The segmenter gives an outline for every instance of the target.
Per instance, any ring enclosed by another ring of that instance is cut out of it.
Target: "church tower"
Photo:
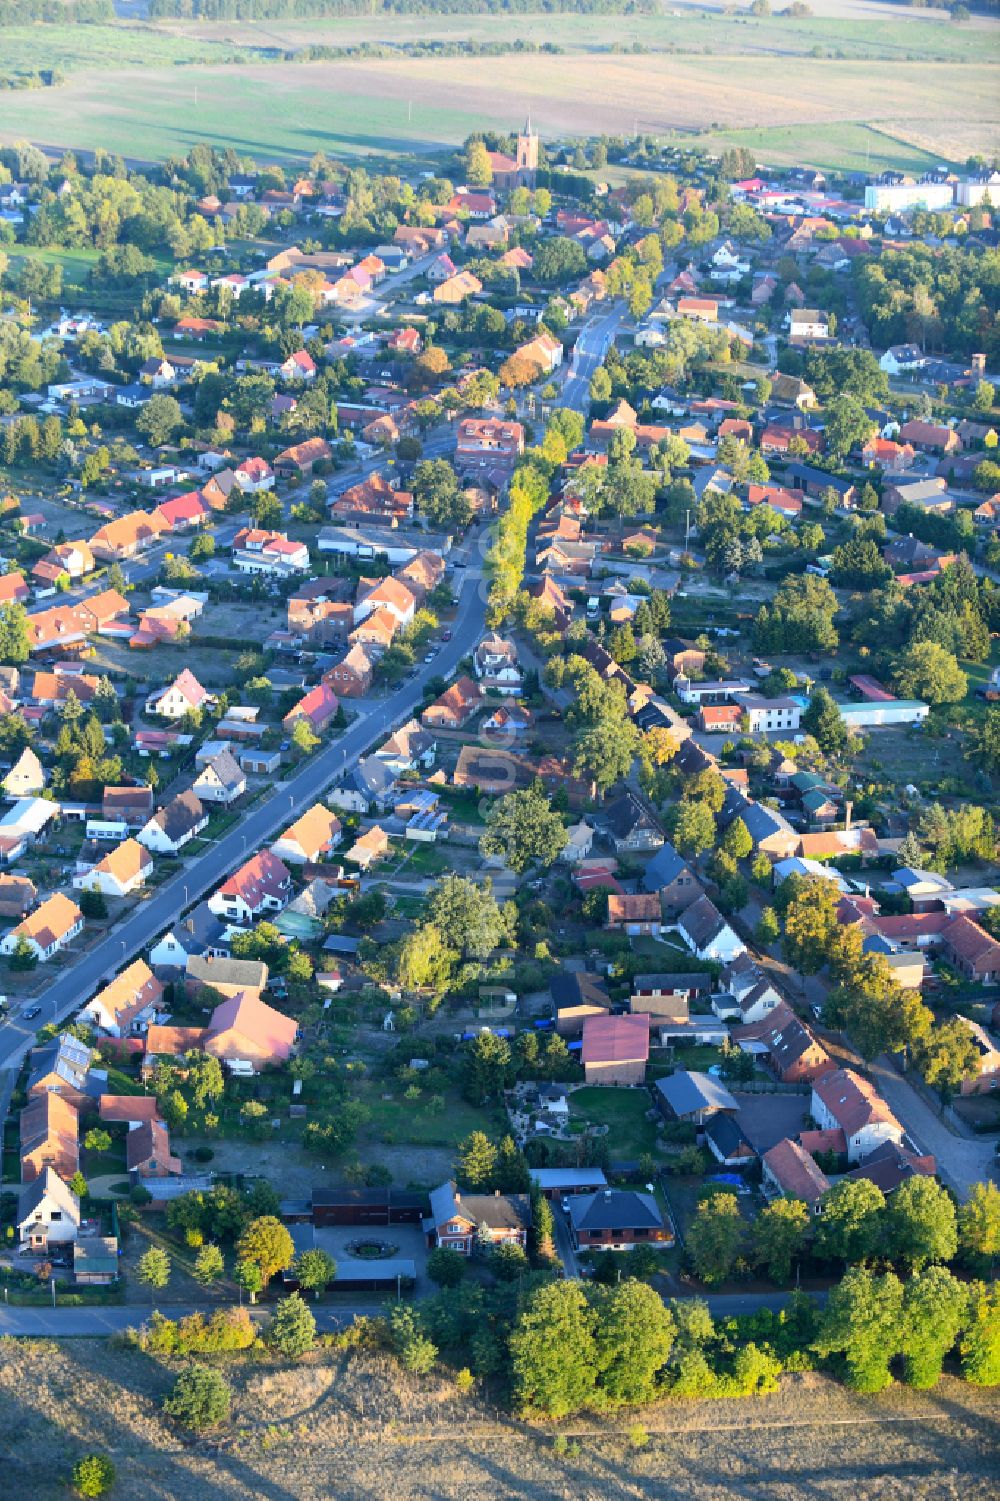
[[[539,137],[533,130],[529,113],[523,132],[517,137],[517,168],[519,185],[534,187],[539,155]]]

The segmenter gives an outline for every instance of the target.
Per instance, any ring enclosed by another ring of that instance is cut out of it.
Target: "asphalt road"
[[[601,363],[617,331],[627,319],[627,312],[623,306],[617,306],[611,310],[588,321],[578,336],[562,387],[562,402],[584,412],[589,402],[589,382],[594,372]]]
[[[90,1338],[107,1338],[143,1324],[151,1311],[139,1305],[82,1308],[8,1307],[0,1304],[0,1337],[53,1338],[83,1337]],[[784,1307],[791,1296],[790,1292],[735,1294],[711,1294],[704,1298],[713,1317],[726,1318],[770,1308],[777,1311]],[[320,1332],[332,1331],[351,1323],[357,1317],[381,1314],[392,1300],[387,1298],[361,1306],[311,1305]],[[161,1311],[174,1320],[196,1312],[211,1313],[226,1305],[216,1303],[200,1305],[164,1305]],[[259,1322],[274,1313],[276,1304],[252,1308],[251,1316]],[[627,1253],[623,1253],[623,1267],[627,1262]]]
[[[96,946],[52,970],[51,983],[32,1003],[41,1006],[41,1014],[30,1023],[13,1018],[0,1028],[0,1070],[16,1065],[33,1043],[36,1029],[70,1016],[129,959],[146,948],[189,906],[214,888],[233,869],[318,799],[323,789],[356,763],[373,744],[410,716],[423,698],[425,684],[432,676],[445,675],[476,646],[483,629],[485,600],[478,554],[479,533],[474,531],[459,553],[475,560],[472,566],[457,571],[453,577],[458,604],[450,641],[441,645],[432,663],[421,663],[415,675],[404,682],[375,709],[356,718],[345,732],[311,759],[287,782],[276,784],[266,800],[249,811],[239,824],[135,909]]]
[[[0,1027],[0,1120],[5,1116],[10,1083],[40,1028],[69,1017],[132,958],[149,947],[187,908],[216,887],[230,872],[314,802],[325,787],[354,766],[371,746],[410,716],[423,697],[424,686],[432,676],[446,675],[474,648],[483,630],[486,589],[479,564],[486,529],[477,527],[454,556],[466,556],[472,565],[454,574],[459,603],[450,641],[442,645],[431,664],[421,663],[416,674],[388,695],[381,706],[356,718],[345,733],[322,750],[287,782],[276,784],[267,799],[250,811],[232,830],[139,905],[93,948],[51,968],[52,982],[31,1002],[40,1006],[40,1014],[29,1023],[14,1015]],[[588,407],[590,378],[628,314],[623,304],[590,318],[581,331],[562,381],[562,401],[583,411]],[[336,477],[337,492],[386,462],[380,453]],[[448,428],[429,433],[424,450],[429,455],[449,452],[455,438]]]

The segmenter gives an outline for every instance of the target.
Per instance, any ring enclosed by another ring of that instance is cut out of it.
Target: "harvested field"
[[[384,1357],[319,1352],[291,1371],[265,1358],[229,1367],[235,1394],[232,1424],[216,1439],[189,1443],[160,1419],[160,1402],[175,1372],[160,1360],[89,1341],[31,1343],[10,1340],[0,1348],[0,1497],[52,1501],[65,1495],[65,1479],[75,1458],[91,1449],[111,1454],[122,1494],[163,1501],[220,1501],[251,1496],[269,1501],[399,1501],[432,1497],[439,1501],[486,1493],[532,1501],[560,1497],[583,1501],[630,1497],[703,1501],[755,1494],[786,1501],[803,1497],[878,1501],[961,1496],[967,1501],[996,1494],[1000,1468],[997,1396],[948,1380],[927,1396],[896,1388],[878,1399],[858,1399],[817,1376],[786,1378],[780,1393],[747,1406],[720,1402],[668,1404],[640,1415],[651,1442],[638,1450],[625,1438],[632,1419],[593,1423],[577,1420],[564,1426],[580,1451],[561,1455],[553,1448],[551,1431],[496,1419],[494,1408],[456,1397],[450,1381],[405,1377]]]
[[[708,38],[707,55],[579,55],[327,63],[160,69],[122,67],[109,91],[104,73],[76,71],[63,87],[0,96],[0,140],[27,136],[41,144],[90,148],[102,145],[137,158],[157,159],[205,140],[272,159],[303,160],[315,150],[386,155],[438,150],[457,144],[475,127],[509,128],[530,111],[544,136],[643,131],[657,135],[712,133],[704,139],[718,149],[732,132],[765,132],[778,127],[794,134],[775,143],[774,156],[855,165],[864,158],[856,134],[840,142],[836,132],[891,121],[889,134],[874,141],[873,165],[892,157],[892,138],[918,131],[919,143],[900,146],[900,165],[913,166],[946,155],[941,144],[950,141],[993,155],[1000,137],[993,31],[988,31],[978,62],[895,62],[875,79],[871,61],[724,52],[720,38]]]

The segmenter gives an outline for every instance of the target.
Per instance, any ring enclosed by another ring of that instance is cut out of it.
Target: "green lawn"
[[[608,1145],[612,1160],[633,1160],[656,1149],[656,1123],[645,1118],[652,1105],[650,1094],[644,1089],[605,1087],[587,1087],[572,1092],[569,1096],[571,1123],[574,1118],[591,1124],[608,1126]]]
[[[481,1130],[494,1137],[503,1133],[507,1119],[497,1110],[472,1105],[452,1090],[437,1096],[426,1090],[421,1090],[419,1097],[413,1100],[405,1098],[404,1086],[397,1081],[372,1080],[352,1085],[351,1096],[363,1104],[370,1114],[362,1133],[373,1141],[387,1145],[410,1144],[417,1147],[452,1148],[474,1131]]]
[[[729,129],[697,136],[692,143],[717,154],[728,145],[745,146],[755,151],[764,161],[791,164],[807,161],[824,170],[868,171],[878,173],[890,169],[924,172],[939,164],[941,158],[876,126],[851,121],[839,122],[825,121],[807,125],[762,127],[755,129]]]

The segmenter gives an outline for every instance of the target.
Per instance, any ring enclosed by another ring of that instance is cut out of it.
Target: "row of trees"
[[[891,1266],[911,1274],[932,1263],[950,1263],[960,1254],[963,1265],[975,1274],[990,1274],[1000,1249],[1000,1192],[992,1183],[976,1185],[968,1201],[957,1210],[949,1194],[933,1178],[918,1176],[907,1181],[887,1200],[877,1185],[866,1179],[843,1178],[824,1193],[818,1215],[812,1216],[803,1201],[781,1197],[765,1207],[750,1227],[740,1214],[736,1196],[725,1192],[709,1192],[698,1207],[688,1239],[688,1254],[694,1271],[707,1286],[719,1285],[735,1273],[756,1267],[778,1284],[787,1283],[795,1268],[807,1261],[826,1266],[839,1262],[846,1268],[860,1264]]]
[[[903,1379],[915,1387],[933,1387],[950,1352],[957,1347],[964,1378],[983,1387],[1000,1383],[1000,1296],[982,1283],[964,1284],[935,1264],[903,1284],[892,1274],[853,1268],[833,1292],[825,1311],[807,1296],[795,1294],[786,1310],[715,1323],[705,1303],[693,1298],[667,1304],[646,1284],[631,1278],[610,1284],[555,1281],[542,1272],[522,1275],[518,1289],[503,1281],[491,1290],[465,1282],[393,1317],[386,1335],[400,1359],[410,1370],[429,1371],[442,1351],[473,1378],[500,1378],[519,1412],[552,1418],[646,1404],[665,1398],[739,1397],[773,1392],[783,1370],[802,1371],[823,1364],[858,1391],[879,1391],[892,1380],[891,1365],[900,1359]]]
[[[949,1097],[978,1066],[978,1053],[972,1033],[960,1017],[937,1022],[917,992],[901,990],[884,955],[863,952],[863,936],[859,927],[841,925],[838,916],[839,895],[831,882],[821,877],[792,876],[781,885],[774,904],[783,917],[783,952],[789,963],[803,975],[813,975],[828,966],[834,984],[825,1003],[824,1016],[829,1025],[846,1029],[864,1057],[872,1058],[884,1051],[907,1051],[929,1085]]]

